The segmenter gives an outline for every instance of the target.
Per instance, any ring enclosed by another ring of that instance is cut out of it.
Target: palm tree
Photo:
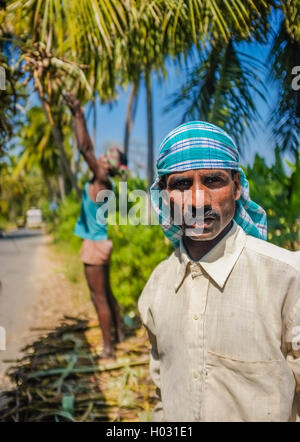
[[[221,112],[216,110],[222,100],[223,112],[227,113],[227,122],[231,114],[235,116],[235,110],[240,108],[239,101],[243,101],[243,108],[240,112],[239,124],[242,125],[242,118],[254,118],[256,114],[253,103],[250,98],[250,90],[251,82],[255,76],[244,73],[243,78],[238,78],[241,71],[241,64],[237,57],[236,50],[232,41],[233,37],[240,39],[244,39],[252,37],[261,38],[265,35],[267,26],[266,17],[271,7],[272,1],[245,0],[242,4],[239,0],[232,0],[228,2],[217,0],[199,1],[180,0],[150,1],[141,0],[136,2],[136,15],[129,16],[131,20],[127,32],[120,40],[123,68],[131,80],[138,73],[145,78],[147,109],[148,135],[147,174],[148,187],[153,181],[153,111],[151,74],[155,71],[166,75],[164,64],[166,57],[171,55],[178,61],[183,55],[187,58],[194,43],[204,62],[202,69],[210,70],[211,77],[222,72],[222,81],[215,85],[215,91],[219,93],[215,101],[215,106],[210,109],[214,119],[220,120]],[[234,106],[229,110],[225,110],[224,106],[228,106],[230,98],[224,88],[229,85],[231,74],[234,74],[235,86],[240,85],[240,94],[236,94]],[[218,64],[213,72],[209,63],[214,63],[213,56],[218,53]],[[240,127],[240,131],[244,131],[244,127]],[[229,68],[231,62],[235,64]],[[246,105],[251,105],[249,110]]]
[[[97,52],[107,51],[112,56],[113,39],[117,36],[123,34],[123,29],[126,24],[126,14],[130,5],[120,0],[79,0],[75,2],[71,0],[59,0],[55,1],[39,0],[6,0],[6,28],[22,39],[30,37],[31,41],[44,43],[48,49],[54,46],[59,56],[64,56],[67,50],[71,49],[73,60],[88,53],[84,50],[88,48]]]
[[[114,72],[113,39],[118,35],[123,33],[122,26],[125,22],[126,7],[121,0],[84,1],[72,2],[71,0],[50,2],[41,0],[33,0],[29,2],[22,0],[7,1],[5,24],[6,32],[11,34],[12,39],[22,53],[21,60],[24,64],[29,74],[28,79],[32,78],[51,128],[52,134],[60,154],[60,159],[64,169],[69,178],[78,197],[80,197],[79,189],[64,149],[62,133],[59,126],[59,120],[54,119],[60,112],[55,112],[55,108],[63,106],[61,94],[64,88],[74,88],[83,100],[90,98],[95,90],[100,88],[99,95],[112,95],[114,91],[114,76],[109,73]],[[107,73],[101,77],[99,72],[99,64],[103,71]],[[84,63],[89,61],[93,53],[93,62],[89,64]],[[85,76],[83,69],[87,71]],[[88,85],[92,82],[92,88]]]
[[[295,66],[300,66],[300,32],[299,3],[293,0],[289,2],[281,2],[280,7],[283,13],[278,33],[274,37],[270,57],[272,62],[268,73],[269,77],[278,83],[278,96],[276,105],[272,113],[270,121],[273,127],[274,143],[280,146],[281,151],[289,151],[294,157],[296,162],[299,161],[300,143],[300,96],[299,91],[293,90],[292,86]]]
[[[205,120],[224,128],[238,141],[242,140],[245,135],[245,130],[254,131],[252,123],[257,123],[259,116],[253,97],[254,93],[258,94],[264,101],[266,93],[261,77],[256,74],[259,69],[263,73],[263,65],[250,56],[240,52],[230,38],[229,42],[210,47],[202,56],[198,65],[192,69],[183,87],[175,93],[165,110],[169,112],[181,105],[183,109],[182,122],[192,119]]]
[[[163,20],[163,12],[164,2],[156,0],[140,0],[135,2],[135,7],[128,16],[128,27],[126,33],[119,40],[117,46],[117,68],[121,75],[121,83],[126,84],[130,82],[133,84],[129,101],[126,120],[125,135],[125,150],[127,150],[127,143],[132,117],[131,107],[134,111],[134,98],[137,94],[138,86],[143,77],[145,81],[146,93],[147,125],[148,140],[147,147],[147,179],[149,187],[153,180],[153,118],[152,95],[151,73],[154,71],[164,71],[164,57],[166,53],[162,41],[161,25]]]
[[[132,130],[136,112],[137,106],[138,94],[139,86],[139,82],[135,83],[132,83],[127,107],[125,121],[124,144],[124,152],[127,157],[128,157],[129,149],[130,135]]]
[[[0,53],[0,66],[1,70],[0,74],[5,73],[4,82],[5,89],[0,89],[0,158],[7,152],[7,148],[9,145],[9,141],[13,135],[13,129],[17,124],[18,119],[17,116],[17,102],[20,105],[25,97],[25,92],[20,80],[22,76],[20,69],[10,63],[9,58],[5,56],[4,51]],[[5,48],[7,53],[6,45],[0,41],[0,50]]]
[[[242,41],[266,41],[268,27],[267,18],[273,4],[273,1],[244,1],[242,5],[241,1],[220,2],[222,1],[209,1],[203,2],[184,2],[184,13],[177,17],[182,24],[182,32],[186,39],[194,40],[199,61],[188,74],[187,80],[180,90],[171,97],[170,103],[166,108],[167,112],[180,105],[183,109],[182,122],[190,118],[207,120],[227,129],[240,141],[244,136],[246,129],[251,128],[251,124],[258,119],[258,114],[253,101],[253,93],[257,93],[263,98],[265,94],[263,84],[259,79],[258,71],[263,69],[262,65],[256,60],[238,50],[238,43]],[[190,28],[183,28],[183,20],[190,21]]]
[[[7,2],[6,23],[7,30],[13,35],[23,53],[45,111],[65,169],[76,189],[76,183],[63,152],[63,145],[53,110],[56,105],[61,106],[60,95],[61,89],[67,85],[73,88],[84,103],[97,93],[103,102],[116,96],[116,84],[136,83],[144,76],[147,93],[148,149],[148,180],[149,186],[153,179],[153,114],[151,78],[154,71],[165,76],[164,64],[166,56],[178,57],[183,53],[187,57],[193,44],[201,51],[205,43],[219,48],[227,44],[234,35],[242,39],[254,35],[260,36],[264,33],[266,22],[265,18],[272,2],[268,0],[230,0],[225,2],[220,0],[101,0],[55,1],[51,2],[44,0],[12,0]],[[65,80],[66,74],[73,78]]]
[[[270,54],[271,61],[269,75],[278,85],[278,93],[277,102],[271,114],[270,122],[273,128],[274,144],[278,144],[280,152],[287,152],[291,153],[294,159],[294,167],[297,172],[300,170],[300,93],[292,89],[294,70],[295,66],[300,66],[300,31],[299,2],[296,0],[291,0],[288,2],[281,1],[279,7],[283,13],[278,33],[274,36],[272,48]],[[294,172],[292,175],[290,195],[297,195],[299,187],[299,173]],[[294,198],[294,202],[293,206],[298,212],[298,247],[300,250],[300,212],[299,199]]]
[[[58,177],[59,193],[63,202],[65,198],[65,179],[58,148],[57,147],[48,121],[42,108],[38,106],[34,106],[29,109],[26,116],[26,120],[19,130],[17,134],[21,148],[21,152],[18,162],[15,167],[12,176],[13,179],[17,179],[20,175],[22,171],[29,172],[36,167],[40,169],[46,183],[50,183],[53,177]],[[67,128],[66,115],[61,115],[62,119],[62,125]],[[70,146],[66,145],[67,136],[65,138],[65,149],[70,151]]]

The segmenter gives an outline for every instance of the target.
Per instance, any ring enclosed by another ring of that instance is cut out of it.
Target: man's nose
[[[198,208],[201,206],[210,206],[211,204],[211,197],[210,193],[206,187],[198,180],[194,180],[193,185],[191,188],[192,196],[192,206],[196,208]]]

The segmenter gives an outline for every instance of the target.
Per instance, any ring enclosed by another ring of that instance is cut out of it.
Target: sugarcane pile
[[[86,319],[65,317],[59,327],[42,335],[31,344],[23,349],[23,357],[14,363],[8,370],[8,376],[15,386],[11,390],[0,393],[0,421],[108,421],[144,421],[150,419],[150,410],[155,403],[154,394],[155,389],[149,377],[148,369],[149,355],[149,346],[145,331],[141,328],[127,329],[125,341],[117,345],[116,359],[104,363],[97,359],[97,350],[100,339],[100,331],[96,324]]]

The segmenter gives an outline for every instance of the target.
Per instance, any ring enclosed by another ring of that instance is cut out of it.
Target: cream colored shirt
[[[191,260],[182,246],[155,268],[146,285],[139,300],[139,309],[142,320],[148,331],[152,349],[150,360],[150,373],[156,386],[159,400],[153,414],[153,420],[160,421],[285,421],[294,420],[299,413],[300,369],[300,253],[289,251],[248,235],[234,222],[232,229],[213,249],[197,262]]]

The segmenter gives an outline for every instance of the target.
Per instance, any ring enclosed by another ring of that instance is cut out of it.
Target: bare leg
[[[107,284],[107,270],[104,268],[108,266],[92,265],[84,264],[85,275],[91,292],[91,296],[97,313],[100,326],[103,335],[104,349],[102,356],[105,357],[112,357],[114,353],[113,349],[111,333],[111,329],[112,315],[111,308],[108,301]]]
[[[105,268],[106,276],[106,291],[108,298],[108,303],[109,303],[112,314],[112,319],[114,324],[116,336],[116,341],[118,342],[122,342],[125,338],[123,330],[122,321],[120,315],[120,311],[119,306],[112,292],[110,284],[109,271],[109,267],[108,265],[106,266],[102,266]]]

